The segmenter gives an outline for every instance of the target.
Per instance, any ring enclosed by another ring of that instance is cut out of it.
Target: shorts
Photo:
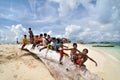
[[[62,51],[60,51],[60,56],[68,56],[68,54],[67,54]]]
[[[62,51],[60,51],[60,56],[63,56],[64,52]]]

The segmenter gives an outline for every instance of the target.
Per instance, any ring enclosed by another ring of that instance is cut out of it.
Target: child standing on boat
[[[68,56],[68,54],[67,54],[63,51],[63,47],[69,48],[68,47],[63,45],[63,41],[62,43],[61,41],[59,49],[60,53],[60,57],[59,62],[61,64],[63,64],[62,61],[64,55]]]
[[[70,55],[71,58],[70,58],[73,63],[76,58],[76,54],[78,54],[82,53],[77,49],[77,43],[73,43],[73,48],[67,49],[63,49],[66,50],[71,50]],[[77,53],[77,52],[78,52],[79,53]]]

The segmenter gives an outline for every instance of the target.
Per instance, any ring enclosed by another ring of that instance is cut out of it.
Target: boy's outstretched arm
[[[78,49],[76,50],[80,53],[81,53]]]
[[[69,48],[65,49],[62,50],[73,50],[71,48],[67,49]]]
[[[94,62],[97,67],[97,62],[91,58],[89,57],[88,57],[90,60]]]
[[[63,47],[69,48],[67,46],[63,45]]]

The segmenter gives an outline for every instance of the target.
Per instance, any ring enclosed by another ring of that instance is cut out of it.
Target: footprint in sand
[[[2,53],[1,55],[0,53],[0,57],[3,57]]]
[[[0,50],[0,52],[3,52],[3,50]]]
[[[16,78],[19,76],[17,75],[12,76],[15,78]]]
[[[4,73],[4,71],[0,69],[0,73]]]
[[[6,57],[8,60],[9,60],[16,57],[16,54],[12,54]]]

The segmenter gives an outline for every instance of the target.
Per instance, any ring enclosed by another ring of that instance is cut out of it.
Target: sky
[[[28,28],[31,27],[34,33],[34,34],[47,33],[54,37],[65,37],[70,39],[74,42],[78,40],[81,40],[85,42],[98,42],[103,41],[120,42],[120,0],[0,0],[0,43],[15,43],[17,37],[20,42],[24,34],[28,34]]]

